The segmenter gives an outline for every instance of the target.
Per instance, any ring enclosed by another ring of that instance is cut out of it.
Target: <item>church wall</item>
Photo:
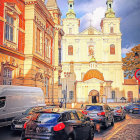
[[[139,85],[123,85],[125,94],[125,96],[128,100],[129,96],[128,98],[128,92],[131,91],[133,92],[133,96],[134,100],[139,98]]]

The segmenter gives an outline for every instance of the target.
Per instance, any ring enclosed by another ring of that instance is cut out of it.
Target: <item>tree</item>
[[[139,69],[140,69],[140,44],[132,48],[130,52],[126,54],[126,57],[122,59],[123,63],[123,67],[122,67],[124,71],[124,76],[130,79],[134,76],[136,70]]]

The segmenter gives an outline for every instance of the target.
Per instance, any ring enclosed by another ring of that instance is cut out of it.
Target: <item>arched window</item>
[[[115,54],[115,46],[116,45],[112,44],[110,46],[110,54],[113,55]]]
[[[114,33],[114,28],[112,27],[110,27],[110,33]]]
[[[89,56],[94,55],[94,46],[90,45],[88,48],[88,54]]]
[[[73,47],[74,46],[70,45],[68,47],[68,55],[73,55]]]

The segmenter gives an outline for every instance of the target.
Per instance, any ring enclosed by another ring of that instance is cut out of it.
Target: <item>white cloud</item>
[[[122,48],[122,55],[126,55],[125,54],[130,52],[133,47],[137,45],[135,44],[131,44],[129,47],[128,45],[124,48]]]
[[[100,8],[96,8],[92,13],[88,13],[84,15],[81,19],[82,30],[83,29],[84,29],[90,26],[90,24],[94,27],[98,29],[100,29],[100,23],[102,18],[104,17],[106,9],[105,7],[98,7]]]

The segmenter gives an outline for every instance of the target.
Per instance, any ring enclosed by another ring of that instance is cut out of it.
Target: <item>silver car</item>
[[[113,127],[114,123],[114,120],[113,113],[110,107],[106,104],[101,103],[97,103],[95,104],[86,105],[85,110],[82,112],[85,114],[89,117],[90,117],[90,119],[94,121],[96,124],[100,124],[100,126],[104,126],[106,129],[109,125],[110,123]]]
[[[114,118],[117,119],[121,120],[125,119],[126,115],[126,111],[124,110],[122,106],[114,106],[116,107],[111,107],[114,113]]]

